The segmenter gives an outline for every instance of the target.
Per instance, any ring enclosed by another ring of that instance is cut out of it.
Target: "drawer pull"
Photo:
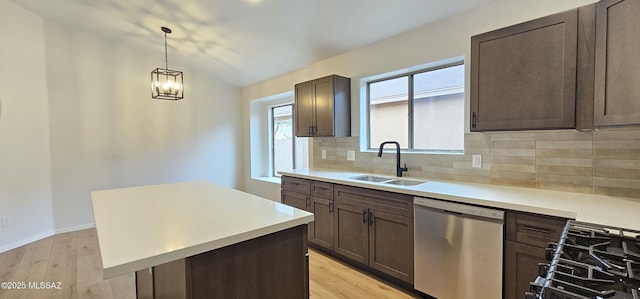
[[[327,191],[328,189],[329,188],[317,186],[314,186],[314,190],[318,190]]]
[[[542,228],[538,228],[529,226],[522,226],[521,229],[525,231],[529,231],[531,232],[543,234],[547,234],[547,235],[551,234],[551,231],[547,229]]]
[[[367,221],[366,216],[367,210],[365,209],[363,209],[362,215],[363,223],[366,223]]]

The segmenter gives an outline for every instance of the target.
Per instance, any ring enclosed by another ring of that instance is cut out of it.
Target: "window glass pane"
[[[369,116],[370,148],[378,148],[381,142],[392,140],[398,141],[403,148],[408,148],[408,76],[397,78],[369,84]]]
[[[432,150],[463,150],[464,146],[464,65],[450,67],[421,73],[414,75],[414,118],[413,122],[414,130],[414,148]]]
[[[294,168],[293,161],[294,163],[293,143],[294,145],[293,131],[292,105],[285,105],[287,106],[276,107],[272,108],[273,126],[273,130],[272,134],[273,138],[273,163],[274,175],[277,175],[277,172],[281,170],[289,170]]]

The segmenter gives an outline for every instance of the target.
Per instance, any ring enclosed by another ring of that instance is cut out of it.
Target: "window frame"
[[[269,133],[270,155],[270,163],[269,167],[271,171],[271,176],[276,177],[281,177],[281,175],[277,173],[276,168],[275,161],[276,161],[275,157],[276,153],[275,148],[275,136],[274,132],[275,126],[275,116],[274,109],[283,107],[287,106],[291,106],[292,130],[292,165],[294,170],[296,167],[296,146],[295,125],[294,110],[295,108],[294,103],[286,103],[282,104],[273,105],[268,107],[269,115]]]
[[[414,143],[415,139],[414,132],[414,85],[414,75],[437,70],[461,65],[465,67],[465,74],[466,72],[466,67],[463,59],[452,62],[415,70],[378,78],[372,80],[366,81],[366,134],[367,138],[366,143],[366,147],[368,151],[377,151],[379,148],[372,148],[371,145],[370,107],[370,85],[376,83],[404,77],[408,77],[407,83],[408,117],[408,144],[406,148],[401,148],[401,150],[405,152],[426,153],[434,153],[457,154],[464,153],[464,147],[459,150],[445,150],[423,149],[414,149]],[[463,94],[464,92],[464,83],[463,85]]]

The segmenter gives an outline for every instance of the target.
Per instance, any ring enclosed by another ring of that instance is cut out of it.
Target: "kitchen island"
[[[91,195],[103,270],[103,278],[107,279],[132,272],[136,272],[136,290],[139,298],[308,298],[307,223],[313,221],[313,214],[259,197],[204,181],[180,183],[95,191]]]

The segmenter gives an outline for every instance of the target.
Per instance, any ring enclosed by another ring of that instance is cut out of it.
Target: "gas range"
[[[563,299],[585,298],[640,299],[640,231],[617,228],[569,220],[564,229],[558,244],[548,244],[546,260],[551,263],[539,265],[539,276],[536,281],[531,283],[531,292],[526,294],[524,298]]]

